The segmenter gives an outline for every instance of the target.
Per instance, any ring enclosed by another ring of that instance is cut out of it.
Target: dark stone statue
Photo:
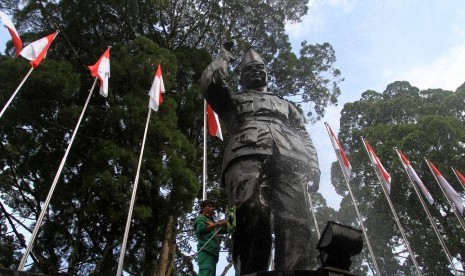
[[[305,129],[303,118],[295,106],[273,93],[267,90],[267,69],[261,57],[252,49],[244,55],[240,65],[240,80],[242,89],[234,94],[227,85],[228,65],[232,57],[227,48],[232,45],[227,45],[221,49],[220,55],[205,69],[201,80],[202,90],[207,101],[222,120],[230,136],[224,155],[222,174],[222,180],[229,196],[230,206],[237,206],[237,224],[233,239],[233,258],[236,274],[239,275],[268,270],[272,245],[272,236],[274,232],[275,249],[274,266],[275,270],[306,270],[311,268],[311,252],[314,248],[310,238],[311,224],[308,191],[316,191],[319,185],[320,173],[316,151],[310,138]]]

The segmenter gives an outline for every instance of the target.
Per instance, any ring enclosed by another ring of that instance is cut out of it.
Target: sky
[[[388,1],[376,0],[310,0],[308,13],[300,23],[288,25],[287,29],[295,52],[300,51],[300,42],[305,40],[311,44],[328,42],[333,46],[337,60],[335,67],[341,70],[342,76],[346,80],[340,84],[342,92],[337,106],[332,106],[327,109],[325,116],[319,123],[307,127],[318,152],[322,174],[319,192],[323,195],[329,206],[338,209],[341,199],[335,192],[330,180],[330,171],[331,163],[337,160],[323,122],[327,122],[337,135],[339,128],[340,113],[345,103],[357,101],[363,92],[370,90],[382,93],[387,85],[395,81],[406,81],[420,89],[439,88],[455,91],[465,80],[465,2],[461,0],[438,1],[434,0],[392,0]]]
[[[322,175],[319,191],[331,207],[338,209],[341,198],[335,192],[330,180],[330,167],[336,158],[323,122],[328,122],[334,132],[338,134],[340,113],[344,104],[359,100],[363,91],[372,90],[382,93],[387,85],[395,81],[407,81],[420,89],[439,88],[455,91],[465,80],[465,1],[461,0],[392,0],[388,1],[378,0],[309,0],[309,13],[297,24],[287,25],[287,30],[295,52],[300,51],[300,42],[305,40],[311,44],[328,42],[334,47],[337,60],[335,67],[341,70],[344,81],[340,85],[342,91],[338,106],[332,106],[327,109],[326,114],[321,122],[307,127],[315,145],[319,156]],[[10,38],[5,28],[0,28],[0,50],[3,51],[5,42]],[[221,272],[226,264],[224,260],[226,254],[222,254],[216,271]],[[227,275],[233,275],[232,268]]]

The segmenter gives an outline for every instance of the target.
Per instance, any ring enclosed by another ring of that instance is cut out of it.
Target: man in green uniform
[[[194,223],[194,227],[197,238],[198,239],[197,250],[199,250],[198,256],[199,276],[216,276],[216,265],[218,261],[220,246],[220,241],[218,235],[220,233],[227,233],[228,223],[225,219],[217,222],[216,223],[213,219],[215,205],[212,200],[204,200],[200,206],[200,212]],[[217,233],[218,228],[220,228],[219,232]]]

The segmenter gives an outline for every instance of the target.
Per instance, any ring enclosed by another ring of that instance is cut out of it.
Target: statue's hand
[[[309,191],[312,193],[316,193],[318,190],[319,189],[320,177],[321,174],[319,169],[317,168],[312,168],[310,171],[310,180],[312,181],[312,185],[309,185]]]
[[[227,63],[235,61],[236,59],[230,52],[234,44],[234,42],[233,41],[229,41],[225,43],[224,43],[220,50],[220,54],[219,56]]]
[[[225,83],[224,82],[225,78],[227,75],[227,70],[225,73],[225,69],[221,67],[215,69],[212,75],[212,83],[219,84]]]

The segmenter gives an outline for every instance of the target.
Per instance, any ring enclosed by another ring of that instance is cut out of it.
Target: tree
[[[0,123],[2,134],[1,157],[2,199],[15,216],[34,222],[38,215],[70,136],[92,83],[86,66],[95,62],[102,51],[111,44],[111,73],[109,98],[93,96],[65,166],[33,252],[37,258],[29,270],[54,275],[63,270],[73,275],[115,274],[147,111],[148,92],[156,64],[161,62],[166,89],[163,105],[150,121],[140,181],[124,266],[125,271],[139,275],[167,275],[175,273],[193,274],[190,244],[183,240],[184,230],[189,229],[189,215],[196,198],[200,197],[200,179],[202,164],[202,101],[198,82],[204,68],[225,41],[235,40],[234,55],[238,56],[251,47],[260,48],[260,53],[269,63],[272,89],[310,105],[308,119],[319,120],[328,104],[334,104],[339,94],[340,71],[334,68],[335,54],[330,44],[310,45],[304,42],[299,56],[293,53],[284,28],[286,22],[299,21],[308,9],[306,0],[280,1],[221,1],[193,0],[171,1],[77,1],[73,0],[51,1],[0,1],[2,8],[14,15],[15,23],[26,44],[59,28],[60,32],[42,65],[31,77]],[[208,148],[209,168],[208,176],[209,197],[218,199],[222,212],[226,209],[225,195],[220,184],[221,155],[223,143],[211,141]],[[6,99],[20,80],[14,72],[27,71],[26,62],[11,59],[11,46],[0,61],[5,71],[0,89],[1,99]],[[16,236],[8,245],[17,252],[19,241]],[[7,267],[15,268],[19,260],[10,258]],[[232,72],[231,82],[238,82],[238,72]]]
[[[465,90],[463,86],[454,92],[438,89],[420,90],[406,82],[397,81],[388,85],[383,93],[368,91],[363,93],[360,100],[345,105],[342,114],[339,138],[349,155],[353,169],[354,178],[351,183],[362,213],[366,218],[365,224],[382,273],[389,275],[410,275],[414,273],[413,266],[387,204],[360,138],[362,136],[368,139],[383,164],[392,175],[391,199],[411,245],[424,274],[438,275],[451,274],[450,266],[415,193],[393,148],[397,147],[404,152],[423,181],[438,203],[429,209],[437,223],[451,253],[456,260],[464,264],[463,233],[458,223],[427,166],[423,159],[428,158],[434,162],[445,176],[459,190],[450,168],[452,166],[460,168],[464,166],[463,151],[464,147],[462,142],[465,138],[465,125],[463,120],[464,108],[462,104],[465,97]],[[346,215],[353,212],[349,197],[345,197],[341,204],[340,217],[356,219],[356,215]],[[333,181],[339,194],[344,195],[343,181],[340,173],[334,176]],[[353,219],[347,223],[355,223]]]

